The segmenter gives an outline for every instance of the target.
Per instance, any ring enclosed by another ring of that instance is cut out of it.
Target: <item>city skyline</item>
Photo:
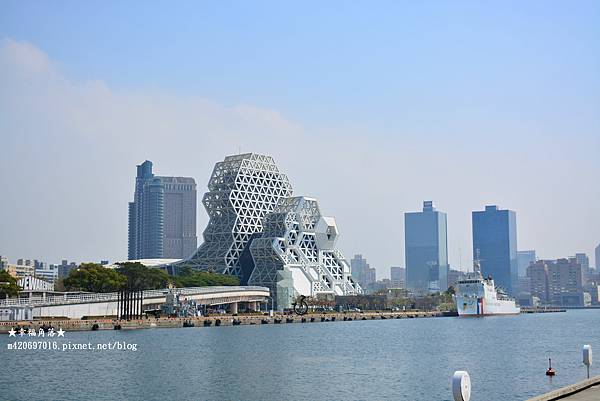
[[[470,267],[471,255],[470,213],[492,203],[518,212],[519,249],[535,249],[539,258],[554,259],[585,252],[591,259],[600,240],[600,211],[594,201],[600,197],[596,182],[599,172],[600,127],[599,29],[592,16],[597,6],[529,3],[516,14],[509,5],[494,5],[488,16],[471,2],[455,6],[391,5],[388,12],[349,4],[344,10],[320,5],[318,16],[299,9],[291,19],[286,5],[233,10],[208,5],[201,16],[208,24],[184,24],[185,31],[178,31],[185,10],[168,10],[170,18],[159,31],[145,27],[136,32],[126,18],[136,15],[133,5],[105,6],[92,23],[73,9],[58,10],[48,5],[23,5],[9,2],[0,20],[0,143],[0,181],[5,189],[0,200],[0,253],[12,259],[35,258],[56,263],[61,260],[124,260],[127,255],[127,215],[122,206],[131,200],[131,167],[145,159],[154,160],[163,174],[193,176],[203,193],[213,164],[226,155],[242,151],[272,155],[294,183],[296,192],[313,196],[335,217],[340,229],[339,249],[347,256],[362,252],[381,277],[389,276],[388,267],[404,265],[403,213],[429,198],[448,214],[448,251],[451,268]],[[246,22],[255,34],[249,43],[244,24],[223,24],[228,15]],[[199,208],[196,227],[205,227],[209,217]],[[265,45],[263,51],[247,45],[258,40]],[[148,5],[148,13],[157,14],[164,10]],[[119,30],[105,32],[116,21]],[[367,29],[376,18],[378,29]],[[159,44],[143,48],[138,42]],[[337,30],[328,27],[336,19]]]

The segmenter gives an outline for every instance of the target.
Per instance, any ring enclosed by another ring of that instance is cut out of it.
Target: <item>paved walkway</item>
[[[575,401],[596,401],[600,400],[600,385],[596,385],[577,393],[562,398],[562,400]]]
[[[581,381],[572,385],[564,387],[542,395],[530,399],[527,401],[553,401],[557,400],[576,401],[600,401],[600,376],[595,376],[593,378]]]

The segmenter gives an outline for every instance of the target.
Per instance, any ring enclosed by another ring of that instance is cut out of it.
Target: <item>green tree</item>
[[[149,268],[138,262],[125,262],[119,264],[118,272],[126,277],[126,288],[135,291],[167,288],[167,285],[171,280],[168,274],[164,270],[157,268]]]
[[[115,270],[107,268],[101,265],[94,263],[83,263],[76,269],[71,271],[68,277],[64,279],[63,283],[66,290],[71,291],[81,291],[96,292],[100,293],[117,291],[125,285],[127,278]]]
[[[172,277],[173,282],[179,287],[192,287],[215,286],[234,286],[239,285],[239,279],[235,276],[209,272],[204,272],[196,271],[188,267],[186,267],[181,269],[177,276]]]
[[[17,280],[6,271],[4,270],[0,270],[0,298],[16,297],[18,294],[20,289],[17,284]]]

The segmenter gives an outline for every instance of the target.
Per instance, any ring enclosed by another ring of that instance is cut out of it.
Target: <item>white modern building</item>
[[[362,289],[351,275],[351,268],[339,250],[334,247],[339,233],[334,218],[322,216],[316,200],[308,197],[292,197],[292,187],[287,176],[280,171],[271,156],[252,153],[229,156],[215,165],[203,201],[209,217],[209,222],[204,232],[204,242],[189,259],[164,265],[175,272],[184,267],[238,276],[242,285],[258,285],[268,287],[271,291],[274,305],[279,309],[289,307],[297,295],[316,296],[320,294],[347,295],[362,293]]]
[[[250,285],[269,287],[276,308],[280,310],[290,307],[298,295],[315,297],[321,294],[350,295],[362,293],[360,285],[352,278],[350,266],[340,251],[335,248],[339,233],[334,217],[322,216],[316,199],[307,197],[290,197],[281,199],[274,211],[268,214],[263,221],[264,229],[261,237],[253,240],[250,249],[255,266],[249,281]]]
[[[280,198],[291,196],[292,188],[286,175],[280,172],[272,157],[252,153],[229,156],[215,165],[208,186],[209,191],[204,194],[203,202],[210,220],[203,234],[205,240],[191,258],[176,265],[189,266],[196,269],[234,275],[240,278],[243,285],[252,272],[252,261],[248,252],[248,246],[253,238],[262,232],[264,217],[275,208]]]

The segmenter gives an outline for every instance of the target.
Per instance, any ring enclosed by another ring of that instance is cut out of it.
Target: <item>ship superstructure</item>
[[[474,261],[474,273],[468,273],[465,278],[457,282],[457,291],[455,296],[456,304],[459,316],[477,316],[500,315],[511,315],[520,313],[520,309],[516,304],[515,300],[511,298],[501,289],[495,287],[494,280],[490,277],[484,278],[480,270],[478,261]]]

